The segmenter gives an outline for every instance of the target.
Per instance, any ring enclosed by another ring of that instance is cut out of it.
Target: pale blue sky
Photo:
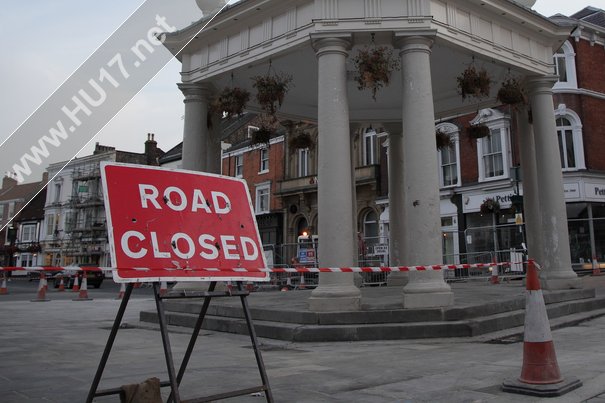
[[[0,26],[0,33],[4,39],[3,43],[5,56],[0,64],[0,76],[2,80],[2,95],[0,99],[0,142],[8,136],[119,26],[141,4],[143,0],[116,0],[103,2],[87,0],[29,0],[20,2],[3,2],[3,22]],[[93,140],[129,151],[142,152],[147,132],[154,132],[160,147],[167,150],[181,141],[183,126],[181,117],[183,113],[182,95],[176,87],[179,76],[180,64],[174,59]],[[605,9],[605,0],[579,1],[559,0],[538,0],[533,9],[547,16],[558,13],[569,15],[589,5]],[[89,146],[86,153],[91,153]]]

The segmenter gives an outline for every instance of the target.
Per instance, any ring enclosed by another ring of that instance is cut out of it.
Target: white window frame
[[[378,163],[378,159],[377,152],[378,135],[377,131],[370,126],[364,130],[362,137],[363,144],[362,151],[363,154],[362,157],[363,166],[373,165]],[[369,145],[369,151],[368,148],[368,143]]]
[[[54,186],[54,198],[53,203],[59,203],[61,200],[61,191],[62,187],[61,183],[55,183]]]
[[[53,213],[48,213],[45,215],[46,235],[48,237],[53,237],[58,229],[58,215],[57,215]]]
[[[20,231],[19,240],[21,243],[36,242],[38,241],[37,236],[37,223],[25,223],[21,224],[19,229]]]
[[[309,161],[310,157],[308,148],[303,149],[299,149],[297,152],[297,177],[305,177],[309,175]]]
[[[455,163],[456,169],[456,183],[445,185],[445,178],[443,170],[444,167],[442,150],[438,150],[439,175],[440,185],[441,188],[452,188],[461,186],[460,146],[459,137],[459,128],[455,125],[451,123],[441,123],[436,126],[436,130],[438,130],[449,135],[451,139],[452,143],[451,147],[454,148],[455,157],[456,159]],[[447,165],[455,165],[451,163]]]
[[[575,167],[571,168],[562,168],[562,172],[576,171],[586,169],[584,152],[583,141],[583,136],[581,120],[578,114],[572,110],[567,108],[565,104],[560,104],[555,111],[555,121],[561,118],[567,119],[570,123],[572,132],[575,161]],[[556,135],[559,136],[559,125],[556,128],[557,132]],[[558,138],[557,143],[558,145]]]
[[[257,184],[255,191],[255,214],[257,215],[270,213],[271,193],[271,182],[264,182],[266,183]],[[262,204],[261,198],[266,197],[267,200],[265,208],[262,208]]]
[[[510,123],[508,118],[502,113],[496,110],[487,108],[480,110],[476,118],[470,124],[485,124],[490,130],[490,136],[500,136],[501,151],[503,172],[501,175],[487,177],[485,168],[483,147],[488,138],[481,138],[477,139],[477,156],[479,176],[479,182],[486,182],[506,179],[510,178],[510,170],[511,152],[510,137],[509,133],[510,129]]]
[[[577,81],[575,61],[575,52],[570,42],[566,41],[560,48],[558,53],[553,54],[554,71],[555,75],[560,77],[558,69],[557,59],[563,59],[564,57],[567,78],[566,81],[559,81],[553,85],[553,89],[577,89]]]
[[[257,173],[261,174],[269,172],[270,167],[269,164],[270,155],[268,147],[263,147],[259,149],[259,172]],[[266,158],[263,158],[264,155],[266,155]]]
[[[0,221],[4,220],[4,216],[5,206],[7,205],[3,204],[0,204]]]
[[[244,155],[242,154],[238,154],[234,156],[235,162],[235,177],[239,178],[243,177],[243,163]]]

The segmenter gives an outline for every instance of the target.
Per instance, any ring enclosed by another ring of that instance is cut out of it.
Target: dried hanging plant
[[[508,78],[503,81],[502,85],[499,90],[497,96],[498,101],[504,104],[510,105],[525,104],[526,102],[526,98],[524,94],[524,91],[519,81],[515,78]]]
[[[483,98],[488,97],[490,92],[491,80],[486,70],[482,69],[477,70],[473,63],[463,71],[457,78],[458,91],[464,100],[468,97]]]
[[[467,126],[466,132],[467,134],[470,138],[477,139],[486,137],[490,135],[490,131],[489,127],[483,124],[475,124],[477,125],[472,125],[468,127]]]
[[[436,130],[435,134],[436,136],[436,142],[437,150],[441,151],[450,147],[454,144],[453,143],[449,134],[444,132],[440,130]]]
[[[212,112],[222,116],[223,114],[227,117],[237,116],[242,114],[250,97],[250,92],[245,89],[238,87],[225,87],[221,93],[215,98],[211,105]]]
[[[255,76],[251,78],[254,81],[253,86],[257,91],[256,97],[259,104],[263,110],[272,115],[275,115],[276,111],[282,105],[285,95],[289,90],[292,85],[292,76],[284,73],[276,73],[272,74],[270,72],[264,76]]]
[[[481,214],[491,214],[489,213],[498,214],[500,211],[500,206],[499,202],[492,198],[486,198],[482,203],[480,207],[480,210]]]
[[[393,57],[393,50],[385,46],[375,46],[373,45],[360,50],[357,55],[353,60],[356,68],[355,80],[357,81],[359,90],[368,89],[372,90],[372,98],[376,101],[376,94],[379,89],[389,84],[391,73],[400,69],[400,64],[399,59]]]

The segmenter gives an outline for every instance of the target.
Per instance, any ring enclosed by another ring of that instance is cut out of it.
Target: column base
[[[444,280],[442,271],[428,271],[424,272],[409,272],[409,283],[403,289],[403,309],[424,308],[429,308],[451,306],[454,302],[454,294],[448,284]]]
[[[387,280],[387,286],[403,287],[407,285],[409,281],[409,278],[408,273],[404,272],[392,272],[388,275]]]
[[[311,296],[308,300],[308,305],[310,311],[317,312],[356,311],[361,309],[361,291],[356,287],[352,286],[330,287],[322,287],[321,286],[312,291]]]
[[[583,287],[581,279],[577,277],[573,278],[569,278],[563,279],[559,278],[555,278],[547,279],[549,278],[541,279],[540,278],[541,288],[547,290],[556,290],[575,289],[579,289]]]

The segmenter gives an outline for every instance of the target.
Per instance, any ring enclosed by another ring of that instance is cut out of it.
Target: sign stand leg
[[[110,353],[123,317],[125,311],[134,286],[135,284],[129,283],[126,289],[113,325],[110,334],[95,375],[87,398],[85,403],[92,403],[94,397],[95,397],[99,383],[101,378]]]
[[[247,326],[257,363],[257,364],[262,382],[265,389],[265,394],[267,402],[271,403],[274,401],[262,357],[260,351],[256,334],[252,321],[251,314],[246,300],[247,294],[245,295],[240,295],[243,310]],[[243,291],[243,286],[241,281],[237,282],[238,291]]]
[[[191,355],[196,342],[200,331],[212,297],[208,296],[204,298],[204,301],[200,313],[197,320],[189,343],[187,348],[177,375],[177,384],[180,385],[185,372]],[[212,281],[208,288],[208,292],[212,293],[215,289],[217,281]],[[167,399],[167,403],[171,403],[173,400],[173,394],[171,393]]]
[[[181,403],[177,380],[174,365],[172,353],[168,334],[167,321],[165,316],[165,312],[163,304],[161,300],[160,291],[160,282],[154,282],[153,286],[159,322],[166,362],[169,380],[172,392],[171,393],[174,399],[175,403]]]
[[[201,328],[210,303],[213,297],[240,297],[245,318],[261,379],[262,385],[244,389],[203,397],[185,400],[190,403],[210,402],[257,392],[264,392],[268,403],[274,402],[263,360],[260,351],[259,344],[253,324],[251,315],[246,298],[250,293],[244,289],[241,281],[237,282],[238,291],[220,292],[215,291],[216,282],[212,281],[207,292],[183,296],[160,296],[160,282],[154,282],[153,286],[159,324],[169,380],[160,382],[160,387],[171,386],[171,392],[166,402],[183,403],[180,396],[179,388]],[[174,362],[168,334],[168,325],[162,299],[198,298],[204,296],[204,302],[178,373],[175,372]],[[129,283],[122,300],[96,373],[87,398],[86,403],[93,403],[93,397],[120,394],[121,388],[115,388],[98,391],[97,389],[123,317],[127,305],[134,287],[134,283]]]

